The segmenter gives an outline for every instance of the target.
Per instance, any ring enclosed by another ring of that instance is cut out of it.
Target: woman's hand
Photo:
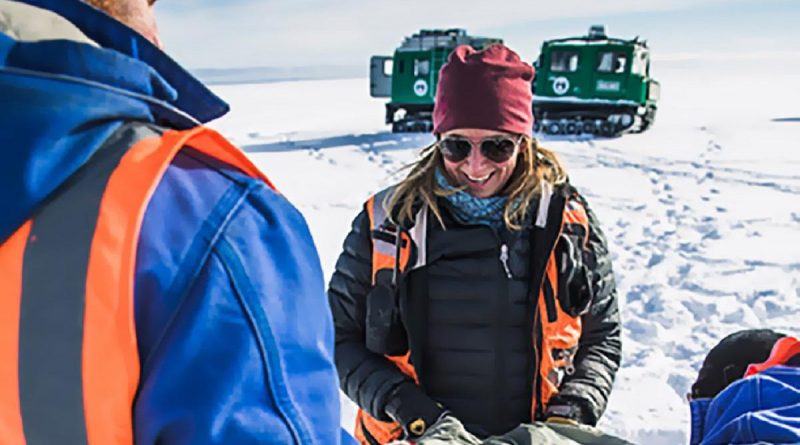
[[[395,441],[389,445],[481,445],[482,441],[477,438],[468,431],[458,419],[448,413],[444,413],[437,422],[427,429],[427,430],[422,436],[415,440],[407,441]]]

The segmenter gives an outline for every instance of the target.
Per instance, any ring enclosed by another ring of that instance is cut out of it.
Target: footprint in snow
[[[640,318],[630,318],[626,323],[625,327],[629,330],[631,337],[635,340],[645,344],[653,343],[658,337],[658,333],[659,329],[657,324]]]

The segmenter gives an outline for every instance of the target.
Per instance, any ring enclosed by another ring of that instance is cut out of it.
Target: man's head
[[[786,335],[767,329],[751,329],[736,332],[725,337],[714,347],[710,350],[703,363],[697,378],[691,389],[691,395],[692,399],[705,398],[712,398],[733,382],[742,378],[747,370],[748,365],[765,361],[769,356],[775,343]]]
[[[154,11],[154,5],[157,0],[83,0],[87,3],[90,4],[106,13],[139,33],[157,46],[162,47],[158,34]]]

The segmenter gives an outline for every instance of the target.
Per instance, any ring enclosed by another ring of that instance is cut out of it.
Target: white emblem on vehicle
[[[421,97],[426,95],[428,91],[428,86],[427,82],[423,79],[418,79],[414,84],[413,86],[414,92],[416,95]]]
[[[561,76],[563,77],[558,77],[553,80],[553,90],[557,95],[562,95],[568,92],[570,86],[568,78]]]

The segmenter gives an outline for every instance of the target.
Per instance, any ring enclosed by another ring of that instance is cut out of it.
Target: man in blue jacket
[[[78,0],[0,0],[0,291],[0,443],[171,444],[237,444],[260,443],[335,444],[351,440],[341,431],[337,379],[332,359],[333,331],[317,253],[303,217],[238,150],[201,124],[227,113],[228,106],[159,49],[151,0],[91,1],[103,11]]]

